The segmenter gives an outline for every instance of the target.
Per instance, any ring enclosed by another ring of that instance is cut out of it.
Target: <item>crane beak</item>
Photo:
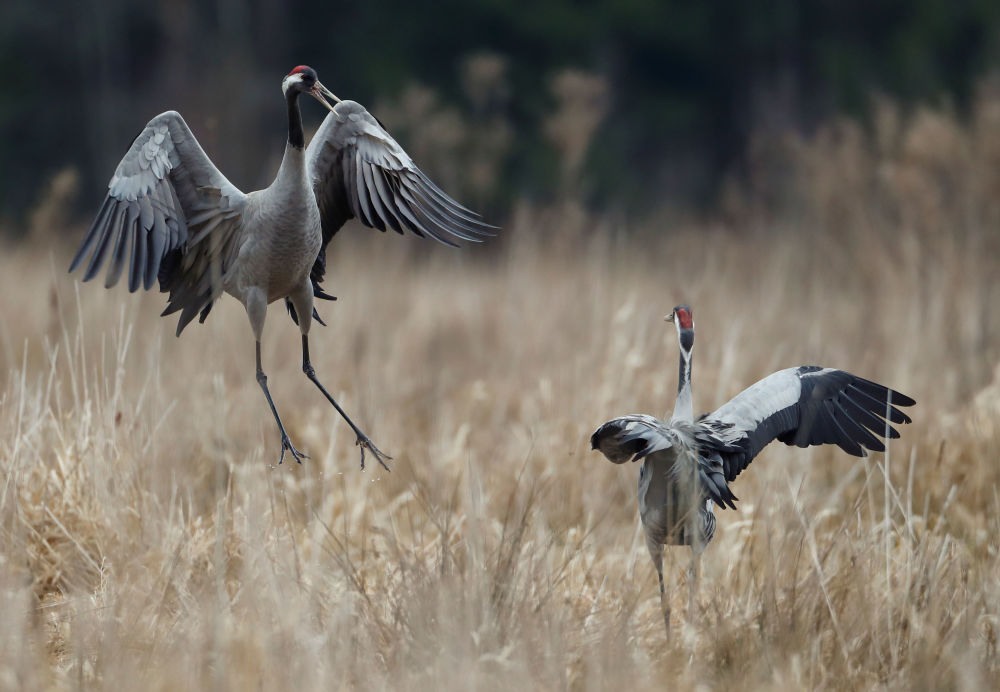
[[[665,314],[664,320],[669,322],[673,322],[674,320],[674,313],[672,312],[666,315]]]
[[[338,103],[342,100],[336,96],[318,81],[317,81],[308,93],[312,96],[329,110],[334,111],[334,105],[330,103],[327,99],[331,99]]]

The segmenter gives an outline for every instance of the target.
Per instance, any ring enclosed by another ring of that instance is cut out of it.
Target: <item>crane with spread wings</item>
[[[680,349],[678,393],[672,418],[666,422],[645,414],[631,414],[606,421],[591,435],[591,446],[615,464],[642,460],[638,483],[639,512],[647,547],[657,572],[664,619],[669,634],[670,612],[663,579],[663,545],[689,545],[693,554],[690,574],[689,607],[693,601],[700,554],[714,535],[716,522],[712,506],[734,509],[737,498],[728,486],[770,442],[776,440],[799,447],[833,443],[852,456],[866,456],[866,450],[884,452],[886,446],[880,438],[899,438],[899,433],[892,425],[912,422],[897,406],[914,406],[915,400],[885,386],[838,369],[810,365],[782,369],[753,384],[713,412],[694,419],[692,390],[693,314],[689,306],[680,304],[665,318],[675,324]]]
[[[287,450],[300,463],[304,455],[292,444],[270,394],[261,361],[261,338],[268,304],[282,298],[301,333],[303,371],[352,428],[360,445],[362,469],[368,449],[384,467],[388,458],[350,418],[320,382],[310,361],[308,336],[313,318],[323,323],[314,307],[314,298],[334,300],[323,288],[327,244],[350,217],[379,230],[407,231],[454,246],[457,240],[480,241],[497,230],[446,194],[425,175],[384,127],[360,103],[339,99],[319,82],[315,69],[297,66],[281,81],[288,112],[288,139],[277,175],[268,188],[246,194],[229,182],[210,160],[179,113],[170,110],[153,118],[134,140],[111,179],[106,198],[71,263],[70,272],[86,264],[83,281],[92,280],[106,264],[105,287],[113,287],[127,270],[128,290],[149,289],[158,281],[160,290],[169,294],[164,316],[180,312],[177,335],[197,316],[203,323],[218,297],[227,292],[244,304],[256,342],[256,375],[281,434],[281,463]],[[313,97],[330,111],[306,149],[298,98],[301,93]]]

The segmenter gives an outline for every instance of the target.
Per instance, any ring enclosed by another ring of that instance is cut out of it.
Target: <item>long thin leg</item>
[[[700,584],[700,564],[701,556],[715,532],[716,522],[713,510],[713,504],[711,500],[704,500],[704,504],[699,513],[701,522],[692,527],[692,534],[695,538],[691,545],[692,555],[692,561],[688,576],[689,588],[688,611],[688,622],[694,622],[695,618]]]
[[[688,610],[688,622],[693,622],[696,614],[695,612],[699,587],[700,577],[700,568],[701,550],[696,550],[692,546],[692,561],[688,577],[689,587]]]
[[[670,639],[670,631],[671,609],[665,593],[664,581],[662,567],[659,567],[658,573],[661,605],[661,609],[663,614],[666,634],[666,638]]]
[[[281,434],[282,449],[279,464],[283,463],[283,458],[286,451],[290,452],[297,462],[301,464],[303,458],[308,458],[306,455],[298,451],[292,444],[283,425],[267,386],[267,377],[262,368],[261,355],[261,344],[259,340],[256,343],[256,378],[265,395]]]
[[[302,368],[307,377],[311,380],[349,425],[357,436],[356,443],[361,449],[361,468],[365,469],[365,449],[369,450],[386,470],[390,470],[385,461],[393,459],[379,450],[367,435],[363,433],[328,392],[316,376],[315,371],[310,362],[307,334],[302,334]]]
[[[649,551],[658,576],[660,596],[661,608],[663,614],[667,640],[670,638],[670,630],[671,608],[665,590],[665,586],[663,572],[663,556],[662,558],[663,546],[654,540],[647,533],[647,547]]]

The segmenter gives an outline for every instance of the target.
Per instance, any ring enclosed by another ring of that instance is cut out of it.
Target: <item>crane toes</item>
[[[361,469],[364,470],[365,466],[365,451],[366,449],[372,453],[385,470],[391,471],[386,462],[393,459],[392,457],[379,450],[370,439],[362,433],[359,433],[355,444],[361,448]]]
[[[282,434],[282,445],[281,454],[279,460],[279,465],[283,463],[283,459],[286,451],[290,452],[297,462],[301,464],[303,459],[308,459],[309,457],[295,448],[288,437],[289,436]]]

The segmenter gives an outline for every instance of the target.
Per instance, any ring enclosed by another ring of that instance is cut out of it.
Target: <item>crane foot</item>
[[[297,462],[301,464],[303,459],[308,459],[309,457],[295,448],[286,434],[282,434],[282,445],[281,454],[279,460],[279,465],[283,463],[283,459],[286,451],[290,452]]]
[[[358,436],[355,444],[361,448],[361,469],[365,470],[365,451],[366,449],[372,453],[385,470],[391,471],[386,462],[393,459],[392,457],[379,450],[367,435],[358,432]]]

